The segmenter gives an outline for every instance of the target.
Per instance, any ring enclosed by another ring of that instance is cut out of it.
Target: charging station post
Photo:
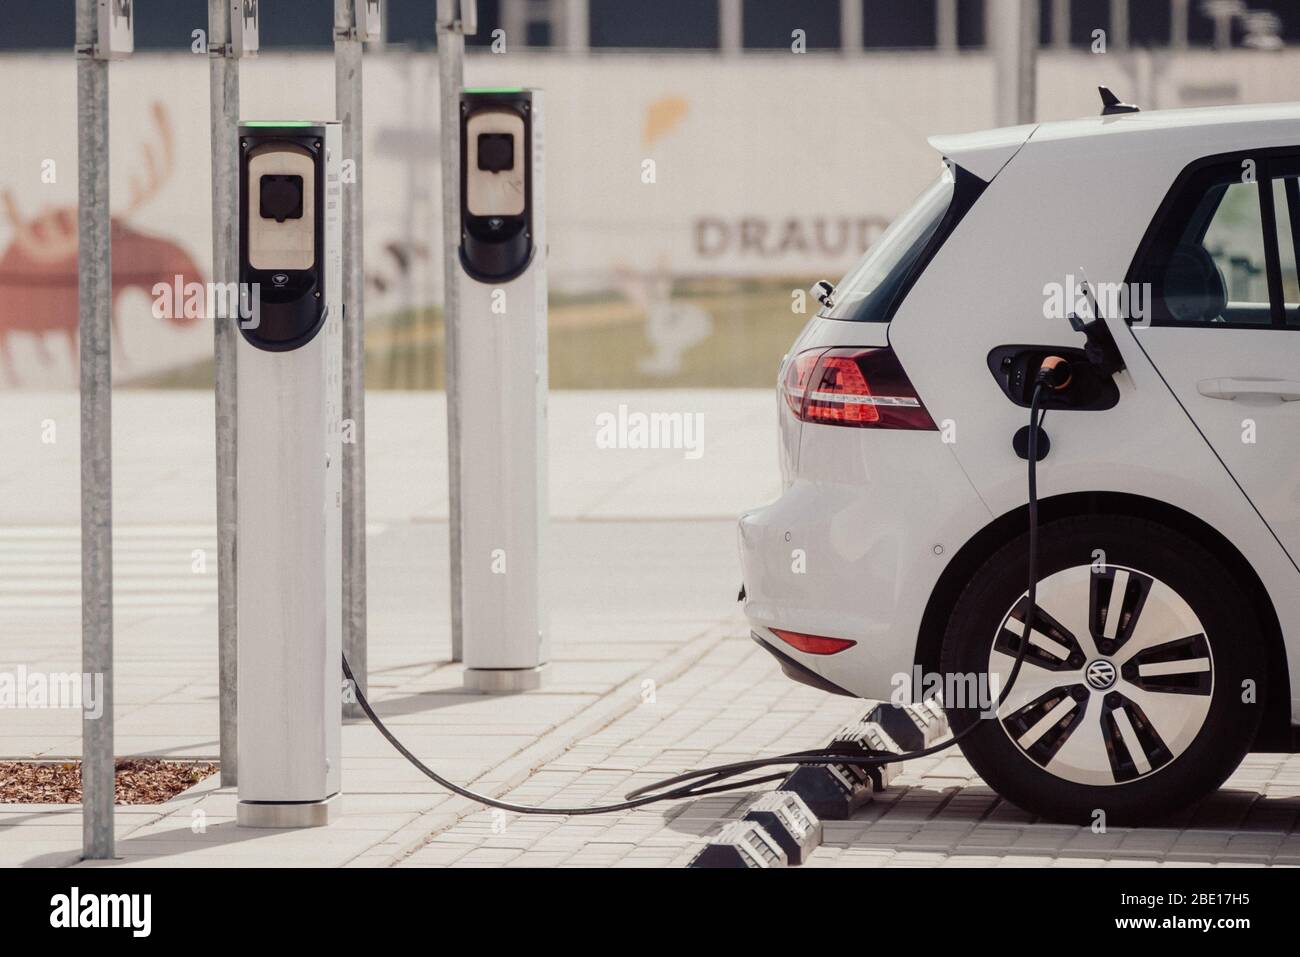
[[[240,289],[251,290],[252,319],[241,324],[238,351],[238,622],[239,826],[294,827],[327,824],[337,811],[340,786],[342,609],[341,598],[342,207],[340,175],[341,129],[337,122],[246,123],[239,126],[240,194]]]
[[[546,523],[547,497],[547,298],[541,91],[516,88],[464,89],[459,104],[460,176],[460,229],[458,282],[459,326],[455,339],[456,366],[476,374],[460,376],[456,384],[464,441],[453,464],[458,470],[461,516],[459,546],[465,687],[482,692],[508,692],[540,687],[549,639],[540,570]]]

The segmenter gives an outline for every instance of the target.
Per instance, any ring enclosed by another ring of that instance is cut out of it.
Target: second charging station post
[[[340,200],[341,127],[337,122],[247,122],[238,127],[240,287],[250,290],[251,321],[240,323],[237,432],[238,528],[238,825],[258,827],[300,827],[326,824],[338,813],[341,784],[341,454],[342,220]]]
[[[518,88],[482,88],[463,90],[460,99],[460,178],[459,311],[456,344],[460,389],[448,400],[461,403],[460,527],[461,603],[466,688],[482,692],[511,692],[540,687],[548,657],[549,635],[541,567],[547,524],[547,296],[541,91]]]

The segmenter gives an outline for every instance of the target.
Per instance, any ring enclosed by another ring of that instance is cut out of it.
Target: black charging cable
[[[787,772],[734,779],[765,767],[834,764],[868,768],[922,758],[947,750],[979,726],[978,719],[943,741],[922,749],[903,753],[869,750],[848,754],[838,752],[834,746],[720,765],[688,772],[643,786],[628,793],[624,802],[578,807],[546,807],[516,804],[481,794],[452,782],[429,767],[399,741],[378,716],[359,687],[344,654],[342,668],[363,711],[387,741],[419,771],[446,790],[485,805],[514,813],[570,816],[600,814],[628,810],[663,801],[684,799],[751,787],[785,778]],[[1027,599],[1020,644],[1007,680],[992,710],[995,716],[1015,684],[1030,644],[1036,604],[1039,550],[1039,525],[1037,483],[1038,439],[1046,411],[1041,404],[1046,391],[1057,391],[1069,384],[1068,366],[1044,360],[1036,376],[1029,417],[1027,485],[1029,530]]]

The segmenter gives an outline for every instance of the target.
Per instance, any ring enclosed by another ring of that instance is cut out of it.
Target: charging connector
[[[1073,380],[1073,375],[1069,361],[1057,355],[1050,355],[1041,360],[1034,383],[1043,385],[1052,390],[1058,392],[1068,388]]]

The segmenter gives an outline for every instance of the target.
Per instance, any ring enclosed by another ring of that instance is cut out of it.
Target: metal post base
[[[547,666],[543,665],[532,668],[508,669],[483,669],[467,668],[464,673],[464,686],[466,690],[487,694],[512,693],[539,689],[545,683]]]
[[[299,828],[324,826],[333,822],[341,810],[341,794],[337,793],[324,800],[312,802],[248,802],[240,801],[237,805],[236,826],[259,828]]]

